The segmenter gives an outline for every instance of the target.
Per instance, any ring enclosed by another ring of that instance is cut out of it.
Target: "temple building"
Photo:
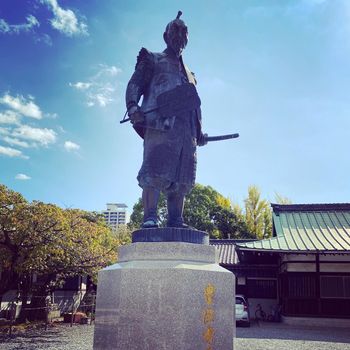
[[[304,204],[286,205],[272,204],[273,212],[273,236],[269,239],[255,241],[233,240],[211,240],[211,244],[218,248],[220,259],[220,265],[234,272],[236,276],[236,293],[246,295],[250,303],[251,315],[254,315],[257,305],[261,304],[266,314],[272,314],[276,309],[280,309],[283,321],[292,323],[296,318],[338,318],[341,324],[342,319],[350,318],[350,204]]]

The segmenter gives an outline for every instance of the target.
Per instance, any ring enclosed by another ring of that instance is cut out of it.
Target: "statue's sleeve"
[[[196,124],[197,140],[201,139],[203,137],[202,126],[202,116],[201,109],[200,107],[195,111],[196,115]]]
[[[195,112],[196,116],[196,127],[197,141],[201,144],[204,137],[204,135],[202,131],[202,118],[201,107],[197,108]],[[188,78],[189,78],[189,82],[195,85],[197,85],[197,81],[194,73],[191,71],[186,67]]]
[[[126,92],[126,105],[128,110],[133,106],[137,105],[141,97],[145,92],[151,80],[153,75],[154,63],[154,59],[153,54],[146,49],[142,47],[137,58],[137,62],[135,67],[135,71],[132,76],[128,84]]]

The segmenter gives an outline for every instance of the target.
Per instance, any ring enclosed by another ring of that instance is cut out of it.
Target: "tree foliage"
[[[130,244],[132,241],[132,237],[131,235],[132,231],[128,225],[121,225],[117,227],[117,228],[113,233],[115,237],[121,245],[123,245]]]
[[[271,236],[272,228],[272,214],[270,206],[268,202],[260,198],[261,196],[260,190],[255,186],[250,186],[248,189],[248,196],[245,200],[245,220],[249,231],[258,239],[267,238]]]
[[[31,276],[35,274],[45,276],[46,280],[42,288],[47,290],[54,287],[66,278],[78,275],[85,275],[96,276],[97,271],[116,260],[116,248],[122,242],[115,237],[99,215],[75,209],[64,209],[52,204],[47,204],[37,201],[27,202],[22,195],[9,189],[5,185],[0,185],[0,268],[2,272],[1,276],[0,295],[7,290],[20,285],[24,298],[29,293]]]
[[[144,213],[142,201],[142,197],[141,199],[140,197],[133,207],[133,211],[131,215],[130,216],[130,220],[127,226],[131,231],[135,230],[140,228],[143,222],[143,217]],[[157,216],[158,218],[160,227],[165,227],[166,225],[167,219],[167,215],[166,196],[162,193],[160,193],[158,204],[157,212]]]
[[[275,193],[275,197],[276,203],[281,204],[292,204],[292,200],[287,197],[283,196],[280,194],[276,192]]]
[[[211,187],[196,184],[185,200],[184,211],[184,219],[187,224],[194,228],[208,232],[212,238],[246,238],[253,237],[249,231],[242,215],[237,215],[238,212],[227,197],[225,197]],[[142,201],[141,197],[134,206],[129,225],[129,229],[139,229],[142,223],[143,213]],[[167,219],[166,200],[165,196],[161,194],[158,206],[158,215],[161,226],[165,226]]]

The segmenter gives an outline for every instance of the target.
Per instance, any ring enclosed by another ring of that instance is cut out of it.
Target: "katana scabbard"
[[[237,133],[233,134],[224,135],[214,136],[206,136],[205,139],[206,142],[221,141],[236,138],[240,137],[239,136],[239,134]]]

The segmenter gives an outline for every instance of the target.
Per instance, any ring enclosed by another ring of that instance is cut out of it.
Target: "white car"
[[[236,295],[235,302],[235,311],[236,323],[237,325],[241,324],[247,327],[251,327],[250,326],[249,306],[247,300],[243,295]]]

